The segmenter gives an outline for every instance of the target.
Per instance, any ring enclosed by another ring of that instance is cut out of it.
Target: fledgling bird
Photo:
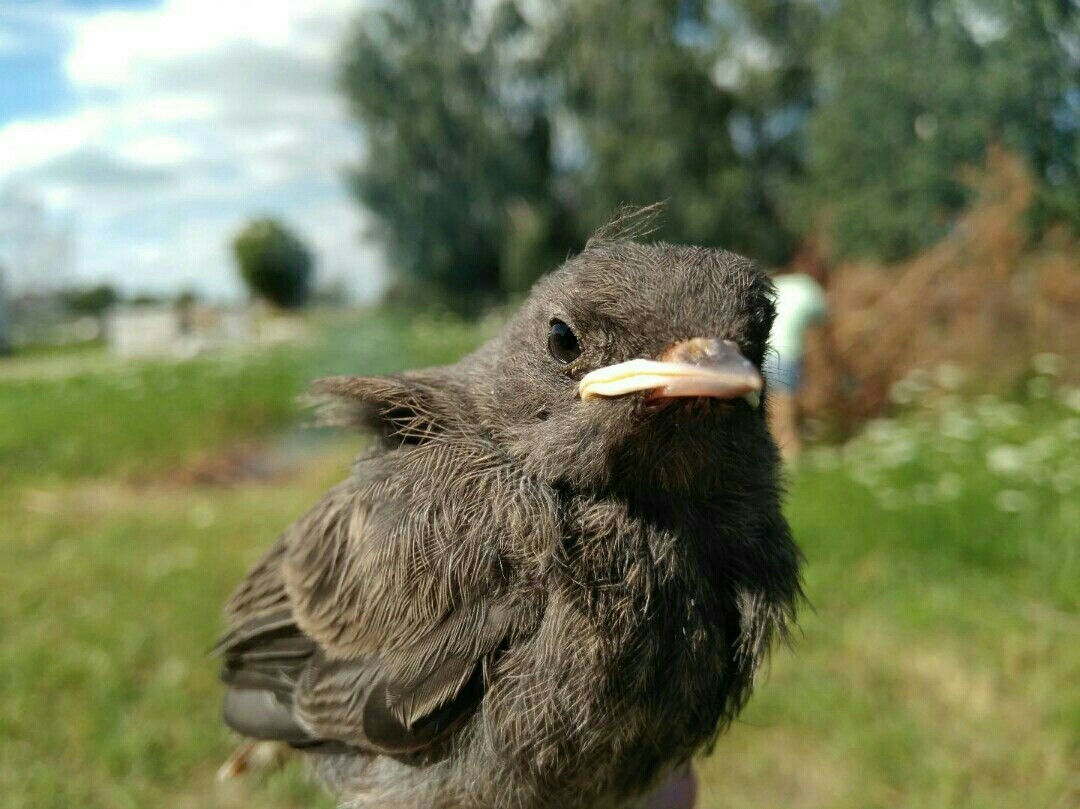
[[[375,433],[376,445],[357,460],[349,478],[332,490],[276,542],[233,595],[226,609],[229,629],[222,640],[225,722],[248,738],[283,741],[308,753],[321,779],[352,809],[610,809],[634,805],[713,740],[743,706],[772,639],[786,635],[800,599],[799,555],[781,511],[778,455],[763,416],[761,368],[774,311],[773,285],[754,263],[726,251],[637,242],[609,230],[539,283],[498,336],[454,365],[376,377],[334,378],[316,385],[351,422]]]

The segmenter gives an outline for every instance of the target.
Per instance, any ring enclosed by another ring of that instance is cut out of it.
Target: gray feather
[[[709,743],[743,708],[773,641],[786,637],[800,600],[799,555],[782,514],[778,456],[761,411],[741,402],[685,401],[665,408],[646,407],[641,395],[582,403],[576,385],[587,371],[638,357],[656,357],[674,342],[697,336],[729,340],[760,368],[774,312],[773,288],[766,274],[746,259],[719,250],[633,243],[626,237],[648,232],[655,211],[624,214],[563,267],[539,282],[500,335],[455,365],[389,376],[323,380],[316,392],[334,401],[338,421],[372,431],[380,442],[357,461],[350,477],[332,490],[278,540],[229,601],[222,642],[227,723],[245,735],[282,739],[319,755],[320,771],[351,805],[431,809],[594,809],[625,806]],[[549,356],[545,342],[553,318],[574,329],[581,355],[566,364]]]

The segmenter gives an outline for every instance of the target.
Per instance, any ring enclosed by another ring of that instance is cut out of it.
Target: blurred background
[[[820,284],[826,312],[806,334],[802,380],[793,400],[804,452],[790,464],[789,518],[807,557],[808,609],[793,650],[781,650],[745,715],[699,764],[703,807],[1074,807],[1080,804],[1080,3],[1073,0],[279,0],[0,0],[0,676],[0,793],[4,807],[326,807],[295,766],[219,786],[213,776],[234,742],[220,725],[212,646],[224,596],[277,533],[341,476],[364,439],[316,430],[300,398],[314,376],[375,373],[454,360],[494,332],[514,301],[624,205],[667,201],[655,238],[727,247]]]

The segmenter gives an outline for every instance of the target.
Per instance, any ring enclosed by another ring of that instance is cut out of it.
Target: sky
[[[359,299],[377,294],[384,274],[381,253],[366,236],[365,218],[349,195],[344,172],[362,157],[362,139],[335,86],[335,61],[345,31],[356,15],[360,0],[108,0],[0,0],[0,208],[14,200],[42,207],[50,229],[71,233],[70,275],[77,284],[111,282],[130,293],[172,293],[191,288],[211,298],[232,299],[241,293],[229,252],[229,239],[248,218],[267,215],[282,217],[313,247],[321,280],[343,279]]]

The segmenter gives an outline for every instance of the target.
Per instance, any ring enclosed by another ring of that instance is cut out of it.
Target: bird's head
[[[579,490],[665,491],[694,496],[705,496],[774,479],[776,453],[763,418],[761,365],[774,315],[774,289],[767,275],[748,260],[721,250],[615,240],[595,243],[537,284],[500,336],[473,355],[467,388],[488,431],[535,476]]]
[[[623,239],[594,239],[583,251],[538,283],[499,335],[455,365],[380,377],[356,377],[325,380],[320,389],[347,404],[350,419],[372,429],[391,447],[405,447],[451,436],[489,439],[533,477],[580,492],[666,493],[694,497],[734,496],[776,487],[777,452],[765,424],[761,367],[774,314],[774,287],[766,274],[750,261],[727,251],[661,244],[646,245]]]

